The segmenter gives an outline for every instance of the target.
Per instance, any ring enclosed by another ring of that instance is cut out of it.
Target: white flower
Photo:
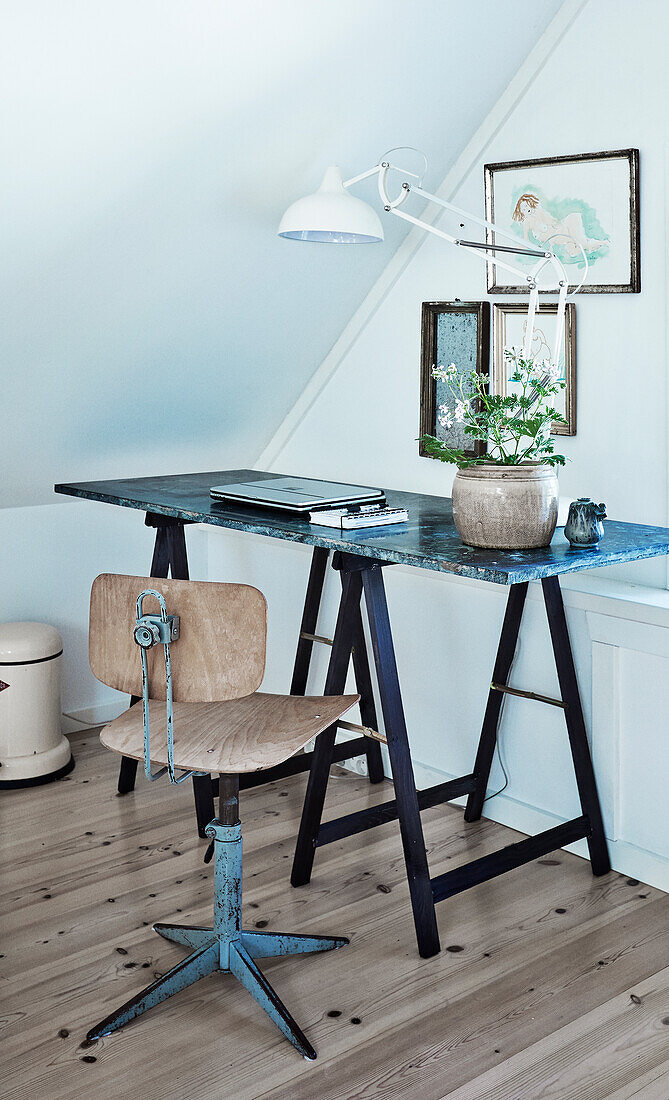
[[[449,430],[453,424],[453,418],[448,405],[443,404],[438,407],[438,421],[441,427]]]
[[[467,409],[467,405],[465,401],[458,399],[455,404],[454,417],[456,421],[460,423],[464,422],[465,417]]]
[[[445,369],[442,364],[438,366],[434,365],[432,367],[432,374],[433,378],[440,380],[444,380],[446,374]]]
[[[456,374],[457,373],[457,369],[456,365],[453,361],[449,366],[447,372],[448,375],[452,376]]]

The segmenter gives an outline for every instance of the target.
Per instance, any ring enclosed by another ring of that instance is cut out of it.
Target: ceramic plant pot
[[[550,542],[556,526],[558,511],[558,478],[551,466],[535,463],[529,463],[515,466],[484,464],[459,470],[454,480],[452,496],[454,522],[461,539],[466,544],[474,547],[511,550],[547,546]]]

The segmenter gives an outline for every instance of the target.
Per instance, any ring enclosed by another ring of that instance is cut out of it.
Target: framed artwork
[[[509,365],[504,356],[505,347],[523,347],[527,322],[527,307],[525,303],[504,303],[493,305],[493,366],[491,384],[492,392],[503,396],[512,391],[512,384],[508,383]],[[567,424],[554,423],[550,434],[572,436],[576,434],[576,326],[575,304],[567,303],[565,315],[565,328],[559,365],[560,371],[559,378],[566,383],[566,388],[557,395],[555,408],[567,420]],[[531,348],[532,359],[553,358],[551,348],[555,335],[555,320],[557,313],[557,305],[542,305],[536,316]]]
[[[586,254],[589,266],[587,279],[580,293],[640,293],[639,152],[635,149],[489,164],[484,166],[486,219],[519,236],[530,246],[553,250],[565,266],[571,288],[579,284],[585,269],[582,247]],[[528,288],[524,281],[488,263],[488,293],[528,293]],[[537,261],[530,257],[513,256],[514,263],[529,270]],[[487,244],[494,244],[494,231],[486,230]],[[503,286],[497,278],[508,280]]]
[[[445,382],[432,378],[432,366],[455,364],[461,372],[474,370],[484,374],[488,374],[490,349],[490,304],[486,301],[456,302],[427,302],[422,305],[420,410],[420,435],[429,434],[455,448],[462,448],[472,455],[485,453],[485,442],[471,439],[464,434],[462,423],[454,422],[450,430],[439,425],[438,410],[442,403],[454,409],[454,399]],[[423,444],[419,442],[419,453],[425,457],[434,457],[426,454]]]

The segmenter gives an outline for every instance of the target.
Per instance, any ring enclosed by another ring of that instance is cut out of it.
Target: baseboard
[[[62,715],[61,729],[64,734],[69,735],[90,728],[106,724],[120,715],[128,707],[127,699],[106,704],[102,704],[92,707],[72,711]]]

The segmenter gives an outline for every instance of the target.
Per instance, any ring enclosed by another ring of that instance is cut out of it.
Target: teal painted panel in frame
[[[482,441],[471,442],[464,434],[462,426],[455,421],[449,429],[439,423],[438,411],[441,405],[454,409],[454,399],[445,382],[436,380],[432,376],[432,366],[455,364],[460,373],[475,370],[481,374],[488,374],[490,353],[490,305],[488,301],[456,302],[424,302],[422,307],[420,405],[420,437],[428,433],[456,448],[465,448],[471,454],[483,454],[486,448]],[[419,441],[419,453],[424,457],[433,457],[426,454],[424,445]]]

